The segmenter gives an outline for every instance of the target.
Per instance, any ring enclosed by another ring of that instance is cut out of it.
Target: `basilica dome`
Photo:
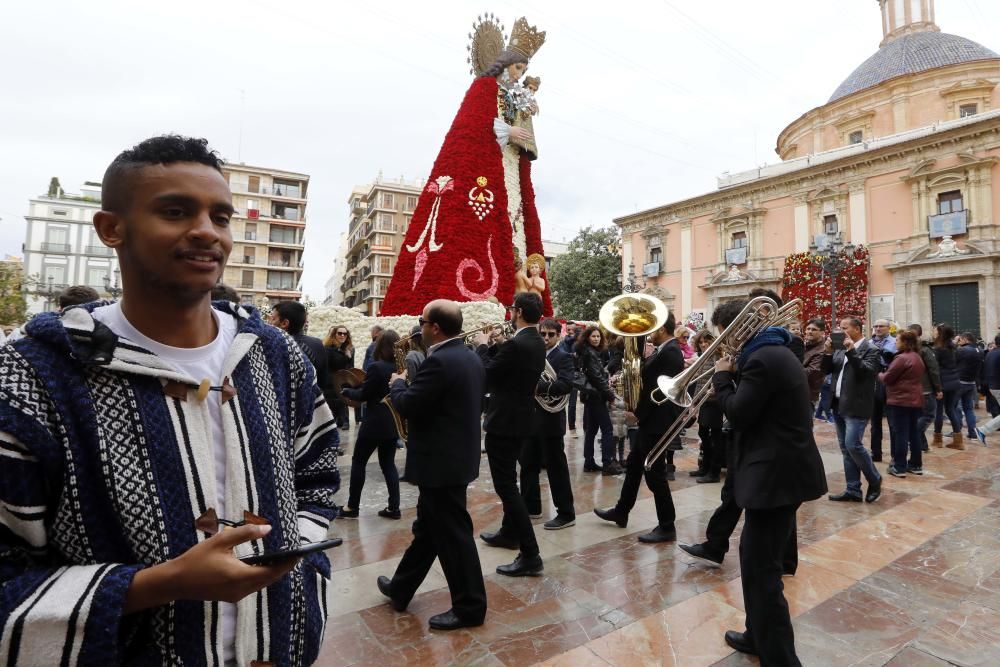
[[[873,55],[858,67],[835,91],[828,102],[832,102],[852,94],[880,84],[895,77],[921,72],[945,66],[975,61],[1000,58],[997,53],[971,40],[958,36],[940,32],[917,32],[901,36],[885,44]]]

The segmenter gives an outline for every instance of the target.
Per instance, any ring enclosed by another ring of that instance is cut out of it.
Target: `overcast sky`
[[[371,181],[381,169],[385,177],[425,178],[471,78],[465,58],[471,24],[484,10],[494,12],[508,29],[521,14],[549,34],[528,71],[542,77],[536,131],[540,155],[533,172],[544,239],[568,240],[584,225],[610,225],[611,218],[714,189],[716,175],[779,161],[773,150],[778,132],[803,113],[824,103],[840,82],[879,47],[881,22],[876,0],[662,0],[610,2],[491,0],[480,2],[329,2],[238,0],[177,0],[155,3],[115,0],[6,2],[0,28],[0,216],[0,253],[21,254],[29,198],[43,193],[54,175],[68,192],[77,192],[84,180],[98,180],[117,152],[151,135],[173,132],[206,137],[226,159],[310,174],[304,291],[318,301],[348,218],[346,201],[353,185]],[[937,23],[943,29],[999,50],[1000,3],[983,0],[937,0]]]

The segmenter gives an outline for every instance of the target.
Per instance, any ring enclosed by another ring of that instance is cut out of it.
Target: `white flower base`
[[[407,315],[387,317],[373,317],[362,314],[351,308],[339,306],[316,306],[308,310],[308,334],[323,339],[333,326],[344,326],[349,330],[356,348],[364,349],[367,345],[370,328],[375,325],[394,330],[402,336],[407,335],[412,327],[418,324],[418,315]],[[480,302],[458,302],[463,315],[463,330],[470,330],[487,323],[502,323],[505,318],[504,306],[488,301]]]

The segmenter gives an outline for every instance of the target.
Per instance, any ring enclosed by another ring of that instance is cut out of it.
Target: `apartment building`
[[[309,177],[305,174],[226,162],[223,172],[229,183],[236,211],[231,224],[234,245],[222,281],[237,290],[243,302],[265,308],[281,300],[299,300],[306,221],[306,211]]]
[[[85,182],[77,194],[65,193],[57,179],[52,179],[47,194],[29,200],[24,249],[24,268],[26,297],[29,315],[57,309],[57,298],[60,291],[70,285],[90,285],[105,297],[120,293],[117,262],[114,252],[103,244],[95,232],[92,222],[95,213],[100,210],[101,185],[95,182]]]
[[[386,180],[380,174],[373,184],[354,188],[348,202],[350,213],[342,288],[343,300],[341,305],[352,308],[371,316],[378,315],[393,272],[398,255],[424,183],[420,181],[407,181],[404,177],[394,181]]]

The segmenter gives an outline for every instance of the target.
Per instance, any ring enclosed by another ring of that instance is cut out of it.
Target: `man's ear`
[[[105,245],[112,248],[116,248],[122,245],[124,238],[124,223],[118,214],[110,211],[101,210],[94,214],[93,224],[98,236]]]

